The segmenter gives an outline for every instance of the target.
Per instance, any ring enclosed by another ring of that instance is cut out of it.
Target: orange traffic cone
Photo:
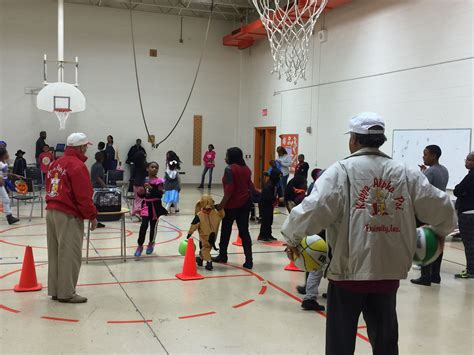
[[[25,252],[21,274],[19,284],[14,286],[14,291],[21,292],[38,291],[42,289],[42,285],[36,281],[37,280],[34,261],[33,254],[31,246],[26,246]]]
[[[238,246],[242,246],[242,241],[239,234],[238,233],[236,240],[233,242],[232,243],[233,245]]]
[[[195,252],[194,243],[192,237],[188,241],[185,256],[182,273],[176,274],[176,277],[184,281],[191,280],[195,280],[204,279],[204,277],[197,273],[197,269],[195,256]]]
[[[299,269],[294,263],[293,261],[290,261],[290,263],[284,267],[284,270],[289,271],[296,271],[303,272],[303,270]]]

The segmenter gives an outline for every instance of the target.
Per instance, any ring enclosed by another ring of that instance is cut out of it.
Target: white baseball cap
[[[366,135],[369,134],[384,134],[385,130],[385,125],[384,121],[380,115],[376,113],[372,112],[363,112],[358,114],[350,119],[349,131],[345,133],[354,133]],[[379,126],[382,127],[382,130],[371,130],[369,129],[375,126]]]
[[[75,147],[85,145],[92,145],[92,143],[88,141],[86,135],[83,133],[77,132],[69,135],[67,139],[67,146]]]

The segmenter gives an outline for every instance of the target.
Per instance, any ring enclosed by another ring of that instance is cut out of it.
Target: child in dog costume
[[[211,196],[207,195],[203,195],[200,201],[197,202],[195,209],[196,214],[188,233],[187,239],[189,239],[197,229],[199,233],[200,247],[199,257],[196,257],[196,261],[199,266],[203,266],[203,260],[206,260],[206,270],[212,270],[213,268],[211,258],[211,246],[214,250],[218,250],[215,245],[216,240],[220,224],[225,215],[224,210],[218,211],[215,207],[215,203]]]

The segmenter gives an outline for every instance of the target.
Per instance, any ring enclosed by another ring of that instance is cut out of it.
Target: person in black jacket
[[[272,169],[269,179],[266,183],[262,191],[260,199],[259,206],[261,221],[260,232],[258,240],[266,242],[278,240],[272,236],[273,213],[274,205],[278,196],[277,191],[280,181],[281,176],[281,172],[277,169]]]
[[[466,269],[459,274],[455,274],[455,278],[468,279],[474,278],[474,152],[472,152],[465,158],[465,166],[469,171],[463,180],[459,184],[455,186],[454,194],[457,198],[456,204],[458,215],[458,221],[459,229],[465,250],[466,258]]]
[[[309,165],[306,161],[305,163],[305,158],[304,154],[299,154],[298,157],[298,165],[296,166],[295,173],[294,175],[297,176],[299,175],[304,177],[307,179],[308,177]]]
[[[15,155],[16,157],[13,168],[13,174],[15,174],[21,176],[25,176],[25,172],[27,167],[27,163],[25,159],[23,157],[25,153],[24,151],[20,150],[18,150]]]
[[[35,151],[35,157],[38,168],[39,166],[39,157],[42,152],[43,154],[43,148],[46,144],[46,141],[47,135],[46,131],[42,131],[41,130],[40,135],[36,142]]]

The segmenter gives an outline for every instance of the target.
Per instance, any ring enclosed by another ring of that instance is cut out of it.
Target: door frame
[[[263,175],[265,168],[269,166],[269,161],[275,158],[276,140],[276,126],[265,126],[261,127],[254,127],[254,174],[253,178],[255,186],[259,190],[262,186],[264,181],[263,179]],[[260,149],[262,145],[262,137],[261,132],[264,132],[264,145],[263,147],[264,151],[260,153]],[[263,159],[263,169],[261,168],[262,164]]]

